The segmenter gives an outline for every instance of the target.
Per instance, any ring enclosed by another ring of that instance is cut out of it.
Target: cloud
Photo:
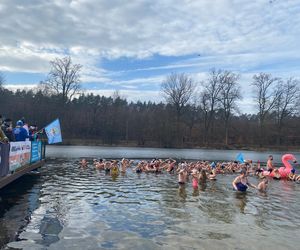
[[[299,49],[294,37],[298,37],[300,15],[289,16],[298,12],[299,6],[296,1],[277,1],[271,4],[266,0],[250,1],[244,2],[233,0],[221,0],[216,3],[210,0],[194,1],[189,0],[139,1],[129,1],[117,0],[113,1],[99,0],[82,0],[74,1],[68,0],[46,1],[30,0],[26,1],[10,0],[3,0],[0,9],[1,22],[0,26],[1,44],[13,48],[18,48],[24,42],[33,45],[32,53],[42,50],[51,57],[50,50],[55,51],[58,56],[64,52],[76,55],[76,47],[81,50],[92,51],[93,56],[116,58],[123,56],[141,58],[150,56],[154,54],[178,56],[195,53],[216,54],[238,53],[248,51],[252,52],[273,51],[278,47],[282,50]],[[91,57],[91,52],[86,54]]]
[[[83,65],[82,78],[83,83],[98,83],[100,88],[104,83],[112,87],[123,85],[124,89],[140,89],[153,86],[156,90],[163,77],[171,71],[187,72],[195,75],[206,72],[213,67],[229,69],[240,73],[244,76],[262,71],[266,71],[276,74],[298,76],[299,72],[298,66],[300,51],[298,43],[300,36],[300,5],[298,0],[275,1],[261,0],[252,1],[224,0],[213,1],[209,0],[163,0],[159,1],[147,0],[126,1],[122,0],[57,0],[49,1],[29,0],[25,1],[13,0],[2,0],[0,4],[0,71],[38,73],[46,74],[49,70],[49,61],[56,57],[71,55],[74,61]],[[109,60],[112,64],[122,58],[131,58],[139,63],[157,56],[174,58],[169,62],[157,65],[137,66],[132,69],[125,67],[116,70],[105,68],[104,60]],[[248,84],[245,84],[245,92],[249,92]],[[190,59],[182,59],[181,56],[190,56]]]

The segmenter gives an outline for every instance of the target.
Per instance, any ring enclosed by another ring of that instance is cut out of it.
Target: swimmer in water
[[[273,170],[274,174],[273,179],[276,180],[280,180],[281,178],[281,176],[278,169],[275,169]]]
[[[169,173],[174,172],[175,168],[176,160],[170,159],[167,161],[166,167],[166,171]]]
[[[199,176],[199,172],[195,169],[193,169],[191,176],[192,174],[192,185],[194,189],[198,189]]]
[[[187,179],[187,171],[185,169],[181,169],[178,174],[178,184],[183,185],[186,183]]]
[[[207,178],[207,175],[205,170],[203,169],[201,169],[199,179],[200,182],[206,182]]]
[[[236,177],[232,183],[234,189],[237,191],[245,192],[248,188],[249,186],[253,188],[257,188],[257,187],[249,182],[246,173],[248,172],[244,169],[242,169],[240,175]]]
[[[262,181],[258,184],[257,189],[261,192],[266,192],[268,185],[268,181],[265,176]]]
[[[81,167],[85,168],[86,167],[88,166],[88,163],[84,157],[80,162]]]
[[[119,173],[118,161],[114,160],[113,160],[111,164],[111,174],[114,175],[118,175]]]
[[[216,170],[214,167],[210,173],[209,178],[209,180],[216,180]]]
[[[275,168],[275,166],[273,164],[273,156],[271,155],[269,155],[267,162],[267,171],[269,171],[271,173]]]
[[[110,161],[106,161],[104,165],[105,174],[106,172],[107,174],[110,173],[111,167],[111,162]]]
[[[101,159],[96,163],[95,168],[99,170],[103,170],[105,166],[105,162],[104,164],[103,159]]]
[[[98,163],[97,159],[93,159],[93,165],[96,167]]]
[[[125,173],[126,171],[128,162],[127,161],[125,158],[123,158],[120,163],[121,163],[121,172]]]
[[[134,171],[137,173],[142,173],[143,169],[143,161],[140,161],[137,165],[135,169],[134,167]]]

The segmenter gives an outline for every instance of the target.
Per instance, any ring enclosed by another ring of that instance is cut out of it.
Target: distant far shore
[[[146,143],[142,145],[134,141],[121,141],[117,143],[104,143],[100,140],[92,139],[64,139],[62,143],[58,145],[83,146],[94,146],[117,147],[129,147],[152,148],[174,148],[181,149],[179,148],[188,149],[186,148],[195,149],[209,149],[228,150],[232,150],[255,151],[276,151],[280,152],[284,151],[286,152],[290,151],[295,152],[300,152],[300,146],[288,146],[284,145],[280,146],[275,145],[271,146],[272,145],[260,147],[259,145],[243,145],[233,144],[229,145],[221,144],[211,144],[207,146],[201,145],[197,146],[186,143],[181,147],[170,147],[162,146],[156,143]]]

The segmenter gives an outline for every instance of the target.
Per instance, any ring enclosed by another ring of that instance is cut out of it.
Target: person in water
[[[112,165],[110,161],[106,161],[104,164],[104,169],[106,174],[110,173],[111,167]]]
[[[275,169],[273,170],[274,174],[273,179],[276,180],[280,180],[281,178],[281,176],[278,169]]]
[[[135,169],[134,167],[134,171],[137,173],[142,173],[143,169],[143,161],[140,161],[140,163],[139,161],[137,165]]]
[[[98,162],[95,158],[94,160],[94,165],[97,170],[103,170],[105,166],[105,164],[103,160],[104,159],[99,159],[99,160]]]
[[[233,187],[236,191],[240,191],[243,192],[247,191],[248,187],[257,188],[257,187],[249,182],[247,176],[247,171],[244,169],[242,169],[240,175],[236,177],[232,183]]]
[[[113,160],[111,163],[111,174],[114,175],[118,175],[119,173],[118,161],[117,160]]]
[[[299,181],[300,179],[300,175],[296,175],[295,172],[296,171],[294,167],[289,174],[288,173],[287,180],[292,181]]]
[[[262,192],[266,192],[268,185],[268,181],[266,177],[265,176],[259,184],[258,183],[257,189]]]
[[[207,178],[207,175],[205,170],[203,169],[201,169],[199,179],[199,181],[203,183],[206,182]]]
[[[187,179],[187,174],[188,174],[186,170],[185,169],[181,169],[179,172],[178,177],[178,184],[183,185],[186,183]]]
[[[194,169],[193,169],[191,174],[192,176],[192,185],[194,189],[198,189],[199,175],[199,174],[198,170]]]
[[[267,171],[269,171],[271,173],[275,168],[275,166],[273,164],[273,156],[271,155],[269,155],[267,162]]]
[[[216,170],[217,169],[213,168],[210,173],[208,177],[210,181],[211,180],[216,180]]]
[[[88,166],[88,162],[87,161],[84,157],[80,162],[81,167],[85,167],[84,168]]]

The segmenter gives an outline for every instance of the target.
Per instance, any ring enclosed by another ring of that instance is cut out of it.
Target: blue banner
[[[239,161],[240,163],[244,163],[244,158],[242,153],[239,153],[236,158],[236,161]]]
[[[42,142],[40,141],[34,141],[33,143],[32,141],[31,148],[31,157],[30,162],[32,163],[40,161],[42,158]]]
[[[49,144],[53,144],[62,142],[62,138],[60,124],[59,119],[57,119],[51,123],[47,126],[45,127],[45,131],[48,138],[48,142]]]

